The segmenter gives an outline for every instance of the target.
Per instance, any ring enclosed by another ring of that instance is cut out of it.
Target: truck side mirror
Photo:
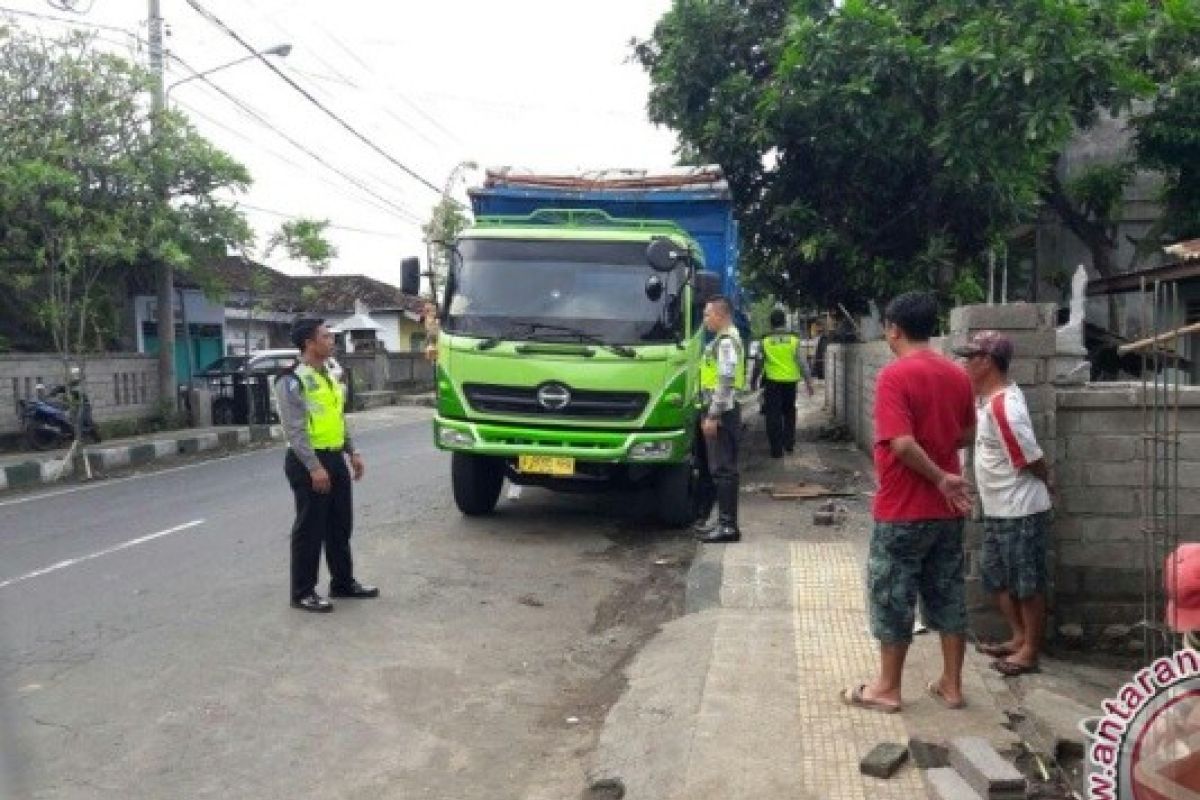
[[[688,257],[685,249],[681,248],[667,237],[655,237],[647,247],[646,256],[647,261],[651,268],[658,272],[671,272]]]
[[[420,268],[419,259],[415,257],[410,257],[402,260],[401,265],[401,292],[406,295],[415,296],[419,294],[420,288]]]
[[[721,276],[716,272],[705,270],[700,270],[695,273],[693,285],[694,301],[697,305],[702,305],[721,293]]]

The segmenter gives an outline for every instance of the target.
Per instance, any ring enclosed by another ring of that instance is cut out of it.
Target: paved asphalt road
[[[622,667],[660,623],[680,611],[682,577],[693,548],[684,535],[655,527],[644,496],[561,496],[530,489],[485,520],[462,519],[450,499],[447,456],[432,448],[426,409],[387,409],[357,417],[356,431],[369,473],[356,488],[355,570],[361,579],[383,587],[377,601],[341,601],[333,615],[310,615],[288,608],[286,576],[291,500],[281,473],[282,448],[275,447],[101,483],[0,500],[0,798],[34,798],[444,798],[577,798],[584,784],[584,762],[605,712],[623,689]]]

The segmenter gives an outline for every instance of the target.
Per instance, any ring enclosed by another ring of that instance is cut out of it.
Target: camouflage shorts
[[[876,521],[872,534],[868,562],[868,593],[872,634],[884,644],[911,643],[916,606],[919,600],[922,620],[929,629],[950,634],[965,634],[967,627],[964,574],[963,521],[957,519],[893,523]]]
[[[1023,517],[1011,518],[985,518],[981,560],[982,584],[989,593],[1008,592],[1018,599],[1026,599],[1045,591],[1047,581],[1046,542],[1051,516],[1049,511]]]

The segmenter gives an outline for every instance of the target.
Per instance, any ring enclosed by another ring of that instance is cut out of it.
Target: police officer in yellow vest
[[[772,310],[769,319],[773,331],[762,339],[762,402],[771,457],[780,459],[785,452],[793,453],[795,442],[797,382],[803,378],[809,396],[813,396],[813,389],[800,346],[800,337],[786,330],[786,315],[781,309]]]
[[[316,591],[321,551],[324,546],[332,597],[377,598],[379,590],[355,580],[350,544],[353,521],[351,475],[347,459],[356,481],[362,477],[365,467],[346,430],[343,386],[327,371],[326,360],[333,354],[334,336],[322,320],[302,319],[293,324],[291,339],[302,355],[295,369],[277,379],[275,388],[281,420],[289,445],[283,469],[295,497],[296,516],[291,535],[291,605],[310,612],[330,612],[334,606]]]
[[[741,424],[736,392],[746,387],[746,359],[740,335],[732,321],[732,307],[728,299],[718,296],[706,303],[703,319],[705,327],[714,336],[704,352],[700,372],[701,401],[700,432],[706,447],[698,448],[700,475],[699,487],[700,519],[695,526],[700,541],[710,543],[736,542],[741,538],[738,523],[738,452]],[[717,509],[717,520],[711,519],[714,504]]]

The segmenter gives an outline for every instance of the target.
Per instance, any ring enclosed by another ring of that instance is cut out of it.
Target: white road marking
[[[64,560],[44,568],[1,582],[0,589],[22,582],[67,568],[71,566],[91,560],[177,533],[190,529],[202,524],[206,521],[202,519],[189,522],[161,531],[133,539],[101,551],[76,558]]]

